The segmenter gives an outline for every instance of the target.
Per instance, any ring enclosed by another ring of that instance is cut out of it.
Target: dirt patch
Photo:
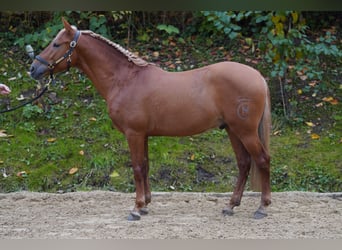
[[[127,221],[127,216],[134,203],[134,194],[127,194],[114,192],[94,191],[92,192],[80,192],[61,194],[23,192],[16,193],[0,194],[0,239],[30,238],[57,239],[79,238],[106,239],[195,239],[199,238],[210,239],[253,239],[257,238],[268,239],[277,239],[284,238],[288,239],[299,238],[342,239],[342,193],[326,194],[295,192],[273,193],[273,202],[268,211],[270,215],[262,220],[256,220],[251,217],[258,206],[260,197],[258,193],[245,192],[241,206],[236,208],[234,216],[230,217],[221,215],[221,211],[232,193],[153,193],[152,202],[149,206],[150,211],[149,215],[143,216],[140,221],[134,222]]]

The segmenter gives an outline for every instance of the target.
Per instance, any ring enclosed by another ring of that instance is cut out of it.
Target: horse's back
[[[265,89],[264,79],[259,71],[247,65],[236,62],[225,61],[227,62],[222,62],[207,66],[210,68],[213,80],[216,81],[215,77],[219,78],[218,81],[223,81],[227,85],[238,88],[240,87],[244,89],[245,91],[249,89],[255,90],[255,89],[260,87]]]

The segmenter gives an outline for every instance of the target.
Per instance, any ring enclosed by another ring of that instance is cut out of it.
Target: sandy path
[[[22,192],[6,194],[0,194],[0,239],[26,238],[61,239],[76,238],[109,239],[166,239],[190,239],[197,238],[212,239],[265,238],[270,239],[291,238],[299,238],[342,239],[342,193],[326,194],[295,192],[273,193],[273,202],[269,209],[269,216],[262,220],[254,220],[252,216],[259,203],[259,194],[248,192],[244,194],[241,206],[235,209],[235,215],[231,217],[225,217],[220,213],[231,194],[203,193],[153,193],[152,202],[149,206],[150,213],[137,222],[130,222],[126,220],[128,213],[134,202],[134,194],[98,191],[59,194]]]

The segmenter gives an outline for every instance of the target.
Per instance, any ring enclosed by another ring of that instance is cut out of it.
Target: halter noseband
[[[69,46],[70,46],[69,50],[61,57],[54,62],[52,63],[50,63],[38,55],[34,58],[37,60],[48,67],[50,72],[50,76],[52,80],[53,78],[53,73],[55,66],[59,64],[61,62],[66,59],[67,61],[67,70],[69,70],[71,66],[71,58],[73,51],[75,48],[77,44],[79,38],[81,34],[81,31],[77,30],[72,41],[71,41]]]

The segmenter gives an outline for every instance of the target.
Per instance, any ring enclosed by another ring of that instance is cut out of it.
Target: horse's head
[[[47,47],[36,57],[30,68],[30,72],[31,76],[35,79],[39,79],[48,74],[52,75],[54,73],[63,71],[68,70],[71,66],[75,65],[77,58],[76,54],[72,52],[74,52],[79,38],[82,33],[74,27],[69,24],[63,17],[62,19],[65,28],[62,29]]]

